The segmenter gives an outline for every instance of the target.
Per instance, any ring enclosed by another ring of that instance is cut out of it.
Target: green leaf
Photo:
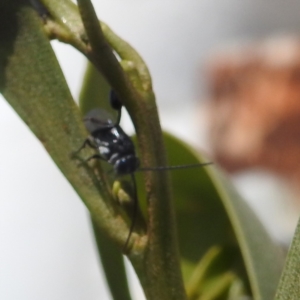
[[[173,187],[176,202],[177,220],[182,260],[182,266],[185,280],[186,282],[199,261],[212,246],[219,246],[225,249],[231,249],[227,257],[231,263],[231,268],[244,279],[243,268],[245,267],[253,296],[255,300],[273,299],[283,265],[283,256],[278,245],[274,243],[255,215],[245,202],[238,194],[222,172],[214,165],[201,168],[183,170],[171,171]],[[177,139],[166,134],[165,139],[170,165],[192,164],[199,162],[203,163],[208,161],[207,158],[201,157]]]
[[[53,159],[66,175],[70,170],[64,170],[64,166],[69,165],[71,151],[77,148],[85,135],[85,131],[81,123],[79,111],[74,102],[48,40],[43,33],[42,25],[36,13],[26,1],[10,1],[13,3],[0,8],[0,91],[10,104],[27,124],[51,154]],[[75,164],[72,171],[75,173]],[[55,143],[50,142],[55,138]]]
[[[300,285],[299,281],[300,275],[300,223],[299,220],[292,243],[287,256],[286,262],[279,284],[276,294],[275,300],[298,300],[300,297]]]
[[[227,299],[230,292],[237,294],[238,291],[242,295],[246,294],[242,280],[239,279],[235,273],[230,270],[229,271],[231,259],[227,249],[226,251],[220,247],[212,247],[200,260],[194,269],[193,272],[186,285],[186,289],[189,299],[202,299],[200,300],[209,299]],[[231,292],[231,286],[238,280],[241,282],[239,290]]]
[[[0,91],[6,99],[42,143],[58,167],[74,188],[86,205],[99,227],[105,230],[110,237],[122,245],[128,234],[128,227],[123,218],[119,208],[113,201],[103,201],[110,198],[100,177],[96,177],[94,170],[86,165],[80,165],[80,161],[72,158],[72,153],[78,149],[87,136],[79,109],[73,100],[57,60],[43,29],[43,25],[39,17],[28,2],[23,0],[16,0],[6,4],[0,3]],[[91,154],[94,152],[87,149],[85,154]]]
[[[280,278],[284,263],[284,257],[283,252],[279,245],[274,242],[266,231],[257,217],[236,191],[227,179],[224,174],[216,169],[209,171],[209,173],[217,188],[231,222],[242,253],[250,283],[254,299],[273,299],[275,294],[276,288]]]
[[[87,199],[86,204],[91,208],[99,207],[100,202],[98,184],[85,168],[79,168],[78,163],[70,158],[71,153],[81,145],[87,134],[84,128],[79,110],[74,102],[52,49],[42,29],[42,25],[35,11],[28,5],[16,1],[11,6],[7,5],[0,10],[0,66],[0,85],[1,91],[5,97],[41,141],[58,166],[84,200]],[[96,234],[97,243],[101,238],[106,240],[106,246],[110,245],[111,270],[107,275],[112,286],[112,279],[116,288],[112,293],[116,299],[130,299],[123,262],[120,251],[116,249],[116,244],[112,245],[112,241],[105,236],[99,226],[99,222],[93,222]],[[126,280],[120,280],[115,273],[121,274]],[[102,256],[107,256],[107,247]],[[95,200],[93,206],[88,202]],[[102,266],[107,267],[105,259]],[[85,94],[89,95],[90,91],[86,90]],[[98,210],[104,213],[103,207]]]
[[[84,116],[88,112],[94,108],[99,107],[107,110],[112,111],[112,109],[109,101],[109,97],[110,87],[109,85],[103,76],[92,64],[88,62],[83,81],[83,84],[80,92],[79,101],[79,106],[82,113]]]
[[[131,299],[126,275],[124,261],[120,250],[97,226],[96,222],[91,222],[93,223],[94,235],[96,240],[100,258],[107,282],[112,296],[114,300],[129,300]]]

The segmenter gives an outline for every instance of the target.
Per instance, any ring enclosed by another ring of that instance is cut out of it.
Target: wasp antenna
[[[131,236],[135,226],[137,215],[138,204],[137,191],[136,179],[135,178],[134,173],[130,173],[133,185],[134,190],[133,207],[132,217],[131,224],[127,238],[125,243],[123,247],[123,252],[126,253],[127,247],[129,243]]]
[[[201,163],[184,165],[168,166],[149,167],[145,167],[137,169],[136,172],[151,171],[162,171],[175,170],[193,168],[197,168],[206,166],[211,165],[214,163],[212,162],[207,162],[205,163]]]

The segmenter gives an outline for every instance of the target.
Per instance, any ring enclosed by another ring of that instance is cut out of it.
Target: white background
[[[86,210],[80,200],[49,157],[39,142],[2,98],[0,98],[0,135],[1,139],[0,156],[0,300],[32,300],[49,299],[53,300],[110,299],[98,267],[98,263]],[[288,0],[171,0],[99,0],[95,2],[99,17],[136,48],[146,61],[152,74],[163,126],[197,145],[205,148],[205,131],[198,128],[201,114],[198,101],[205,91],[201,74],[201,70],[206,58],[227,44],[284,33],[298,33],[300,26],[300,2]],[[259,172],[254,176],[245,174],[235,179],[239,188],[259,212],[275,237],[285,241],[290,238],[297,214],[281,215],[278,212],[288,210],[288,204],[279,204],[271,211],[273,202],[287,193],[286,188],[278,184],[278,180]],[[77,98],[85,64],[84,58],[69,46],[53,43],[75,100]],[[137,290],[137,299],[142,299],[141,293]],[[131,128],[126,123],[125,128]],[[286,223],[286,218],[292,221]]]

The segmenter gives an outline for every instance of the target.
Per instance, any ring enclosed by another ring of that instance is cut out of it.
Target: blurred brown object
[[[230,172],[234,172],[253,167],[261,167],[285,177],[290,181],[299,183],[300,175],[300,38],[277,38],[230,51],[213,57],[207,68],[208,88],[209,130],[210,144],[215,160]]]

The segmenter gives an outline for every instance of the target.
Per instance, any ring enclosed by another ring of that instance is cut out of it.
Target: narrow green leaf
[[[236,278],[235,274],[231,272],[226,272],[226,273],[219,277],[215,277],[210,283],[210,287],[205,290],[203,294],[197,299],[202,300],[204,300],[227,299],[227,295],[226,295],[229,289],[231,284],[233,283]]]
[[[274,299],[276,288],[280,278],[284,263],[284,256],[282,250],[279,245],[274,242],[266,231],[257,217],[236,191],[221,171],[213,168],[209,173],[217,188],[226,210],[230,219],[242,253],[249,278],[254,300]]]
[[[229,267],[228,262],[228,257],[222,249],[221,247],[212,247],[200,260],[196,266],[189,280],[186,285],[186,289],[189,299],[197,298],[201,295],[200,299],[213,299],[218,297],[214,295],[217,295],[223,298],[227,298],[227,294],[232,283],[238,276],[234,273],[226,269]]]
[[[128,228],[117,205],[112,201],[103,201],[110,197],[100,179],[96,176],[94,170],[86,165],[80,167],[78,160],[71,158],[72,154],[82,143],[87,135],[80,112],[73,100],[59,65],[48,40],[44,33],[41,20],[28,2],[23,0],[15,0],[6,5],[0,3],[0,91],[6,99],[38,138],[49,153],[56,164],[83,200],[92,214],[95,221],[102,228],[117,242],[122,245],[127,236]],[[86,150],[87,155],[94,151]]]
[[[198,292],[199,287],[202,283],[207,273],[211,267],[214,261],[219,256],[222,249],[219,247],[215,246],[208,250],[208,251],[195,267],[191,276],[186,286],[187,296],[188,294],[189,298]]]
[[[102,265],[109,288],[112,296],[114,300],[129,300],[131,299],[127,281],[124,262],[120,249],[109,239],[107,237],[98,227],[96,223],[92,221],[94,232],[95,237]]]
[[[287,256],[286,262],[279,284],[276,294],[275,300],[296,300],[300,299],[300,240],[300,220],[298,223],[292,243]]]
[[[99,108],[104,109],[112,111],[112,109],[109,100],[110,87],[109,85],[103,76],[92,64],[88,62],[87,66],[83,80],[83,84],[80,92],[79,101],[79,106],[82,113],[84,116],[88,112],[94,108],[101,107]]]

